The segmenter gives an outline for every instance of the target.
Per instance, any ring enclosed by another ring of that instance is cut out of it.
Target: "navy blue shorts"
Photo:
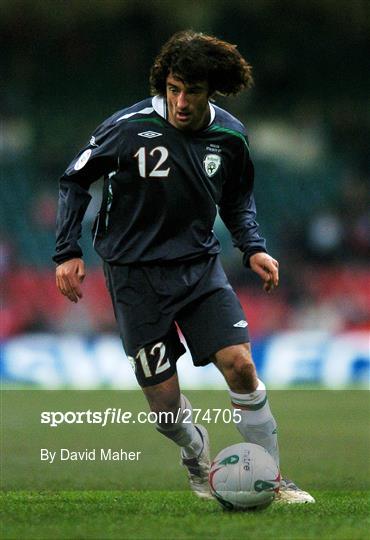
[[[141,386],[150,386],[165,381],[176,372],[176,361],[186,351],[179,337],[177,327],[181,330],[191,353],[194,365],[205,365],[212,361],[213,355],[223,347],[249,342],[246,318],[236,294],[229,283],[217,254],[186,262],[169,262],[158,264],[126,265],[121,266],[104,263],[104,270],[124,348],[135,369],[137,380]]]

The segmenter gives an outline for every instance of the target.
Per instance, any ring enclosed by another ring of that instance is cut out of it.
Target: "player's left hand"
[[[249,260],[250,265],[251,269],[259,275],[264,282],[263,286],[264,292],[270,293],[273,289],[277,287],[279,283],[279,262],[266,253],[262,252],[260,253],[256,253],[251,256]]]

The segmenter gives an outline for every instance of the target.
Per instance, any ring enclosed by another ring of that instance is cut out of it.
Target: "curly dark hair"
[[[224,95],[234,95],[253,85],[252,67],[237,50],[236,46],[213,36],[188,30],[175,33],[163,46],[155,60],[150,72],[150,82],[152,94],[166,95],[166,79],[170,72],[187,83],[192,84],[199,81],[208,80],[210,95],[217,93]]]

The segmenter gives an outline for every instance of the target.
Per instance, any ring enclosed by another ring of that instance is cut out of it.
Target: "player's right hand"
[[[259,275],[264,282],[263,287],[264,291],[268,293],[272,292],[274,288],[278,287],[279,281],[279,262],[266,253],[262,252],[259,252],[252,255],[249,260],[251,269]]]
[[[85,276],[85,268],[83,260],[80,258],[73,258],[58,265],[56,269],[56,285],[59,291],[71,301],[76,303],[83,297],[81,286],[80,286]]]

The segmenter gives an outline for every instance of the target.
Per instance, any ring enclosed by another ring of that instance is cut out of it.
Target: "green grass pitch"
[[[194,539],[289,538],[352,539],[368,539],[370,530],[369,465],[370,436],[368,424],[370,394],[366,391],[287,390],[270,392],[270,401],[279,425],[282,471],[315,496],[317,501],[315,505],[290,506],[273,503],[268,509],[258,512],[231,513],[223,510],[216,502],[198,500],[187,488],[186,474],[179,465],[179,454],[173,444],[156,433],[150,424],[105,427],[68,425],[55,428],[40,425],[40,410],[101,410],[107,407],[118,407],[135,412],[148,409],[140,392],[85,391],[80,392],[8,391],[2,394],[2,457],[1,538],[8,539],[127,539]],[[141,449],[143,456],[139,463],[41,463],[39,456],[40,447],[84,449],[93,447]],[[233,425],[218,422],[209,424],[213,456],[224,447],[242,440]],[[214,407],[229,408],[227,393],[218,391],[186,392],[195,407],[205,409]]]

